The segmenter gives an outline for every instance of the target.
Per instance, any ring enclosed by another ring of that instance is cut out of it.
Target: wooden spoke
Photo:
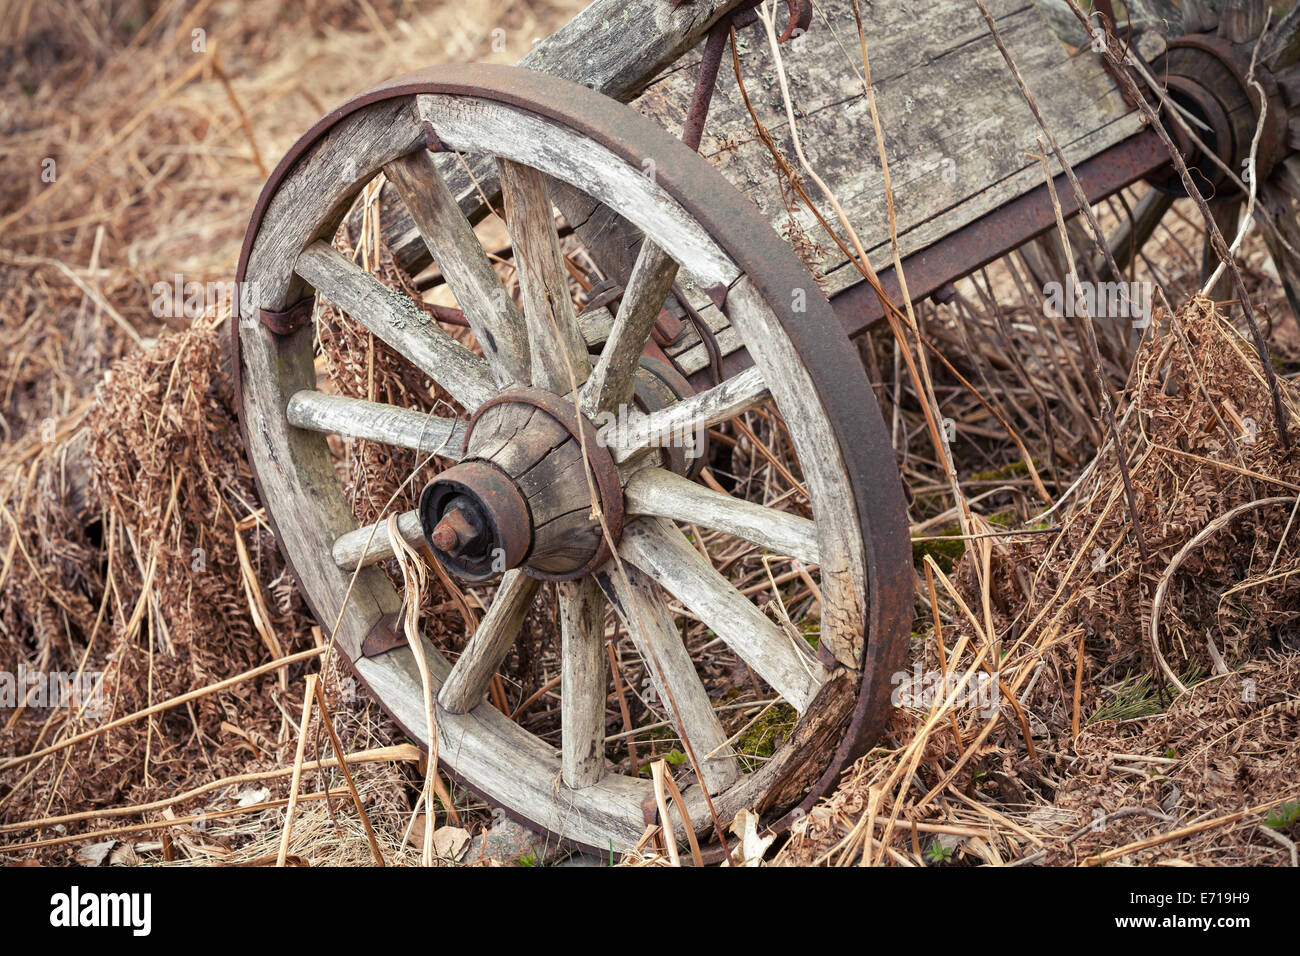
[[[318,240],[305,249],[295,263],[295,272],[331,301],[405,357],[442,387],[467,409],[475,410],[496,392],[494,380],[486,362],[449,336],[430,317],[405,295],[388,287],[323,241]]]
[[[495,373],[498,385],[530,383],[528,334],[522,315],[511,299],[428,150],[417,150],[386,165],[385,171],[411,215],[412,220],[464,312],[478,342]]]
[[[664,710],[676,723],[679,734],[690,744],[710,792],[717,792],[735,782],[741,774],[738,762],[687,651],[671,614],[665,605],[663,594],[651,579],[632,566],[624,565],[627,579],[607,563],[604,570],[597,572],[597,580],[619,615],[650,671],[653,685]]]
[[[1150,187],[1133,208],[1132,218],[1125,218],[1107,239],[1107,244],[1119,269],[1125,270],[1145,245],[1164,216],[1173,205],[1174,196]],[[1122,281],[1124,276],[1109,276],[1109,266],[1100,255],[1094,258],[1094,269],[1110,281]]]
[[[439,417],[413,410],[310,390],[302,390],[291,396],[285,411],[290,424],[314,431],[379,442],[433,454],[451,460],[460,461],[466,426],[465,422]]]
[[[562,642],[561,710],[562,766],[564,783],[575,790],[589,787],[601,778],[604,771],[606,687],[604,623],[604,599],[599,588],[590,577],[577,582],[567,582],[557,586]]]
[[[332,548],[333,559],[339,568],[348,571],[375,564],[394,555],[384,521],[376,525],[372,524],[346,533],[338,537]],[[398,516],[398,530],[404,540],[418,548],[424,544],[423,532],[417,512],[412,510]]]
[[[661,519],[640,519],[626,527],[619,549],[628,562],[643,570],[694,613],[801,714],[807,707],[818,689],[820,667],[806,642],[797,635],[786,633],[741,594],[700,554],[672,524]]]
[[[591,368],[586,344],[579,330],[568,286],[568,276],[555,227],[554,216],[544,176],[537,169],[500,159],[499,170],[507,225],[512,238],[531,352],[532,384],[566,395],[586,380]]]
[[[677,274],[678,264],[662,249],[647,239],[642,245],[603,351],[582,391],[583,406],[591,412],[613,410],[632,401],[638,362],[659,312]]]
[[[616,461],[621,463],[652,447],[662,447],[694,436],[697,432],[729,419],[755,406],[768,397],[768,391],[761,372],[754,366],[716,386],[661,410],[632,419],[627,426],[609,437],[610,450]]]
[[[467,713],[482,700],[492,679],[504,661],[517,636],[536,594],[539,582],[517,570],[511,570],[504,574],[490,608],[451,671],[438,696],[438,702],[447,711],[458,714]]]
[[[628,514],[668,518],[727,533],[759,545],[778,554],[789,555],[808,565],[820,564],[815,524],[810,520],[717,492],[667,470],[659,468],[645,468],[633,475],[625,487],[625,501]]]
[[[1267,208],[1280,211],[1273,220],[1281,236],[1275,235],[1272,229],[1262,228],[1260,232],[1281,282],[1295,321],[1300,324],[1300,257],[1287,249],[1288,244],[1292,249],[1300,249],[1300,222],[1297,222],[1296,211],[1292,196],[1286,191],[1266,184],[1261,190],[1261,199]],[[1285,184],[1294,179],[1289,175],[1282,180]],[[1296,7],[1297,19],[1300,19],[1300,7]]]

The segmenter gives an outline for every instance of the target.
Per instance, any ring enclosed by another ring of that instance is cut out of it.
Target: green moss
[[[1018,514],[1012,509],[1008,509],[1003,511],[986,516],[985,520],[995,526],[1005,528],[1015,528],[1020,522]]]
[[[1019,477],[1026,477],[1029,473],[1028,466],[1023,459],[1017,459],[1000,467],[979,472],[971,476],[970,481],[975,482],[991,482],[1004,481]]]
[[[925,555],[930,555],[945,575],[950,574],[957,562],[965,552],[965,541],[959,537],[947,537],[961,534],[960,527],[954,524],[922,537],[940,540],[914,540],[912,544],[913,562],[918,569],[923,568]]]
[[[769,758],[792,732],[798,720],[798,715],[794,708],[781,702],[769,708],[745,730],[735,744],[743,772],[750,773],[760,768],[763,761],[755,758]]]

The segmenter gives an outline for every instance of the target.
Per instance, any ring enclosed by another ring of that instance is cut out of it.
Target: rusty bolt
[[[434,529],[430,539],[435,548],[446,553],[458,553],[477,538],[477,533],[466,519],[462,509],[452,508],[446,512]]]

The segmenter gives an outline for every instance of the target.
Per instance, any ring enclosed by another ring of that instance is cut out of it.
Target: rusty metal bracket
[[[314,294],[300,299],[284,311],[278,312],[259,308],[258,313],[260,321],[276,335],[287,336],[298,331],[310,322],[315,299]]]
[[[363,640],[361,646],[361,654],[367,658],[373,658],[393,650],[407,645],[407,640],[400,630],[399,623],[402,612],[396,611],[384,615],[371,629]]]
[[[592,286],[588,293],[588,300],[583,308],[584,312],[609,306],[621,299],[625,291],[622,285],[611,279],[604,279]]]
[[[672,294],[687,315],[709,357],[709,368],[713,386],[719,385],[723,378],[721,347],[706,319],[692,306],[684,292],[677,283],[672,283]],[[704,290],[716,307],[722,312],[725,301],[727,287],[720,284]]]

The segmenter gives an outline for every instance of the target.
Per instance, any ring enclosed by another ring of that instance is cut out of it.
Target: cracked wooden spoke
[[[528,333],[522,315],[510,297],[428,150],[418,150],[389,163],[384,169],[411,216],[413,222],[466,317],[499,385],[530,383],[530,363]]]
[[[650,336],[655,321],[677,275],[678,265],[663,249],[646,239],[642,245],[607,340],[591,375],[582,390],[583,406],[591,412],[613,410],[630,402],[634,393],[635,375],[640,357]]]
[[[383,443],[424,452],[455,461],[460,459],[466,426],[464,421],[444,418],[409,409],[310,390],[301,390],[290,397],[285,413],[290,423],[298,427],[318,432]]]
[[[757,405],[770,396],[762,374],[755,366],[713,387],[665,408],[630,420],[626,428],[620,429],[610,436],[610,449],[615,461],[622,463],[649,449],[688,441],[707,428],[728,420]]]
[[[457,714],[467,713],[483,699],[493,676],[497,673],[514,643],[536,595],[539,582],[517,570],[505,572],[489,609],[444,683],[438,697],[439,704],[449,712]]]
[[[672,615],[666,607],[663,594],[651,579],[634,567],[625,565],[627,579],[608,563],[605,570],[597,573],[597,579],[623,622],[640,655],[646,661],[662,709],[675,724],[682,738],[689,742],[710,792],[716,792],[735,782],[740,776],[739,764],[686,649]]]
[[[811,520],[720,493],[661,468],[646,468],[633,475],[627,482],[625,497],[628,514],[669,518],[733,535],[782,555],[789,555],[808,565],[820,564],[815,525]]]
[[[619,554],[650,576],[710,628],[801,714],[817,693],[821,668],[802,636],[785,632],[729,583],[669,521],[642,518],[625,528]]]
[[[384,522],[380,521],[348,532],[338,537],[331,548],[333,559],[340,569],[353,572],[358,566],[369,566],[393,556],[393,550]],[[397,527],[403,539],[417,549],[424,546],[423,532],[417,512],[412,509],[398,516]]]
[[[496,393],[496,385],[487,363],[449,335],[405,294],[390,288],[323,241],[317,240],[302,252],[294,266],[294,271],[329,300],[401,354],[441,386],[466,409],[475,410]]]
[[[561,717],[562,772],[565,785],[575,789],[589,787],[599,780],[605,769],[605,731],[606,685],[604,625],[605,599],[592,578],[579,581],[562,583],[557,588],[562,642]]]
[[[579,329],[568,286],[568,275],[560,247],[551,203],[544,176],[534,168],[503,159],[498,163],[507,226],[512,238],[530,347],[532,384],[566,395],[585,381],[591,369],[585,341]]]

